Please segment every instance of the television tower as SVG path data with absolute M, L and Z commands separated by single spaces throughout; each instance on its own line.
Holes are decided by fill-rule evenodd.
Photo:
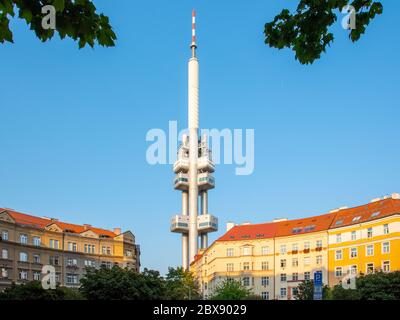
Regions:
M 189 136 L 183 134 L 182 143 L 178 149 L 177 160 L 174 164 L 173 170 L 176 175 L 174 179 L 174 188 L 182 192 L 182 210 L 180 215 L 175 215 L 171 221 L 171 232 L 182 233 L 182 266 L 185 270 L 189 269 L 189 266 L 198 252 L 199 242 L 200 239 L 200 249 L 206 249 L 208 246 L 208 233 L 213 232 L 218 230 L 218 219 L 208 213 L 208 190 L 215 188 L 215 181 L 212 175 L 215 169 L 211 151 L 208 147 L 206 136 L 199 138 L 199 62 L 196 55 L 197 44 L 196 43 L 196 13 L 193 9 L 192 16 L 192 41 L 190 46 L 192 54 L 188 64 L 188 122 Z M 199 197 L 201 205 L 199 211 Z

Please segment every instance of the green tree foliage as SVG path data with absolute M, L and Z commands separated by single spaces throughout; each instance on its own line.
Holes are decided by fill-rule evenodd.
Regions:
M 302 64 L 309 64 L 320 58 L 322 52 L 326 52 L 326 47 L 332 43 L 334 39 L 333 34 L 328 30 L 337 20 L 337 13 L 344 17 L 340 12 L 344 6 L 349 5 L 354 6 L 356 13 L 356 28 L 351 30 L 348 37 L 355 43 L 365 31 L 371 20 L 383 12 L 383 7 L 381 3 L 369 0 L 300 0 L 296 10 L 292 15 L 288 9 L 284 9 L 270 22 L 265 24 L 264 32 L 265 36 L 265 44 L 277 49 L 290 48 L 295 52 L 295 58 Z
M 176 300 L 185 300 L 200 299 L 200 295 L 197 282 L 192 273 L 183 269 L 180 267 L 175 269 L 170 267 L 166 276 L 166 295 L 167 299 Z
M 251 298 L 253 296 L 251 292 L 251 290 L 249 290 L 243 286 L 242 285 L 239 281 L 229 280 L 227 280 L 218 285 L 214 292 L 213 297 L 212 295 L 211 300 L 243 300 Z
M 314 296 L 314 284 L 313 280 L 309 280 L 303 282 L 299 284 L 297 294 L 293 295 L 296 300 L 313 300 Z M 322 293 L 324 294 L 322 296 L 324 301 L 330 299 L 330 288 L 326 285 L 324 285 Z
M 83 296 L 90 300 L 152 300 L 163 299 L 165 296 L 165 284 L 163 279 L 157 271 L 145 269 L 142 273 L 138 273 L 133 270 L 123 269 L 115 265 L 112 269 L 102 268 L 98 269 L 88 268 L 85 277 L 81 279 L 81 287 L 79 289 Z
M 46 290 L 42 288 L 41 282 L 37 281 L 33 281 L 25 284 L 17 285 L 13 283 L 11 287 L 7 288 L 2 292 L 0 292 L 0 300 L 82 300 L 83 298 L 81 294 L 77 290 L 64 287 L 58 287 L 54 290 Z
M 335 286 L 332 291 L 332 298 L 338 300 L 400 300 L 400 271 L 396 271 L 394 272 L 386 273 L 380 272 L 361 276 L 356 279 L 356 289 L 350 289 L 346 290 L 340 285 Z
M 109 22 L 109 18 L 102 14 L 97 14 L 95 5 L 90 0 L 0 0 L 0 43 L 9 42 L 13 42 L 13 34 L 9 27 L 10 18 L 18 15 L 18 18 L 25 20 L 30 29 L 34 31 L 37 37 L 44 42 L 52 38 L 57 31 L 61 39 L 68 37 L 78 41 L 80 49 L 87 44 L 93 47 L 96 41 L 99 45 L 109 47 L 115 45 L 116 36 Z M 56 30 L 42 28 L 42 19 L 47 15 L 42 13 L 42 8 L 46 5 L 53 5 L 56 10 Z

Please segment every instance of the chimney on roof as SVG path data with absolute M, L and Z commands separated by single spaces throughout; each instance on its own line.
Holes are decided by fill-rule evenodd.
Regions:
M 233 222 L 227 222 L 226 226 L 226 230 L 227 232 L 235 226 L 235 223 Z
M 393 193 L 391 196 L 392 199 L 400 199 L 400 194 L 398 193 Z
M 85 230 L 89 229 L 91 226 L 90 224 L 85 224 L 83 225 Z
M 115 234 L 120 235 L 121 233 L 121 229 L 119 226 L 118 228 L 114 228 L 113 231 Z
M 289 220 L 286 218 L 276 218 L 271 222 L 275 223 L 285 221 Z

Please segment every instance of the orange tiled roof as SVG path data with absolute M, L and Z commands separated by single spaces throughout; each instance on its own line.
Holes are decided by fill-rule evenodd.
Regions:
M 231 241 L 246 240 L 263 239 L 322 231 L 330 229 L 373 220 L 398 213 L 400 214 L 400 199 L 396 199 L 388 198 L 360 206 L 322 215 L 299 219 L 265 223 L 235 226 L 218 239 L 216 241 Z M 355 219 L 355 217 L 361 217 Z
M 111 237 L 118 236 L 114 232 L 107 230 L 90 226 L 79 225 L 43 218 L 38 217 L 18 212 L 10 209 L 0 208 L 0 212 L 6 211 L 18 224 L 25 225 L 38 228 L 43 229 L 48 225 L 55 224 L 64 231 L 67 231 L 75 233 L 81 233 L 85 231 L 90 230 L 99 235 L 103 235 Z
M 364 205 L 347 209 L 343 209 L 336 213 L 335 218 L 332 223 L 331 228 L 336 228 L 364 222 L 378 219 L 380 218 L 398 213 L 400 213 L 400 199 L 395 199 L 390 198 L 374 202 Z

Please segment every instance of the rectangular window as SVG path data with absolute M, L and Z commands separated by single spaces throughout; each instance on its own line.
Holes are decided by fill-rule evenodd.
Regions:
M 322 255 L 318 255 L 317 257 L 316 255 L 316 263 L 317 265 L 321 265 L 322 263 L 322 259 L 323 259 Z
M 287 280 L 287 278 L 286 273 L 281 273 L 280 276 L 280 281 L 282 282 L 286 282 Z
M 310 281 L 311 277 L 311 273 L 309 272 L 305 272 L 304 275 L 304 280 L 306 281 Z
M 244 262 L 243 265 L 243 270 L 248 271 L 246 270 L 250 270 L 250 266 L 249 262 Z
M 243 276 L 242 281 L 243 286 L 249 286 L 250 284 L 250 278 L 248 277 L 244 277 Z
M 251 255 L 251 247 L 243 247 L 243 254 L 244 256 L 248 256 Z
M 304 245 L 304 250 L 309 250 L 310 248 L 310 242 L 305 242 Z
M 8 250 L 6 249 L 2 249 L 2 257 L 1 255 L 2 259 L 8 259 L 9 254 L 8 256 Z
M 287 292 L 287 288 L 282 288 L 281 287 L 280 292 L 282 298 L 286 298 Z
M 269 292 L 267 291 L 263 291 L 265 292 L 261 292 L 261 296 L 263 300 L 269 300 Z
M 298 273 L 293 273 L 292 276 L 292 280 L 294 281 L 298 281 Z
M 95 245 L 85 244 L 84 247 L 84 251 L 85 253 L 89 253 L 94 254 L 95 252 Z
M 281 245 L 280 248 L 280 254 L 286 254 L 286 245 Z
M 24 252 L 20 252 L 19 257 L 19 261 L 23 262 L 27 262 L 28 260 L 28 254 Z
M 84 263 L 85 266 L 88 267 L 94 267 L 96 266 L 95 261 L 91 260 L 85 260 Z
M 357 275 L 357 265 L 352 265 L 350 268 L 350 274 L 355 275 Z
M 357 258 L 357 248 L 351 248 L 350 251 L 350 258 Z
M 34 246 L 41 246 L 41 238 L 36 236 L 34 237 L 33 238 L 33 242 Z
M 21 234 L 20 237 L 20 243 L 23 244 L 27 244 L 28 242 L 28 236 L 25 234 Z
M 390 253 L 390 242 L 386 242 L 382 243 L 382 253 L 385 254 Z
M 40 263 L 41 259 L 40 260 L 40 255 L 38 254 L 34 254 L 33 257 L 33 262 L 36 263 Z
M 268 255 L 269 253 L 269 247 L 267 246 L 263 246 L 261 250 L 262 255 Z
M 77 250 L 77 243 L 73 242 L 68 242 L 68 251 L 72 251 L 76 252 Z
M 78 284 L 78 275 L 74 274 L 67 274 L 66 279 L 66 283 L 69 284 Z
M 33 279 L 36 281 L 40 281 L 41 279 L 41 272 L 37 271 L 34 271 L 33 274 Z
M 389 225 L 388 224 L 384 224 L 383 228 L 384 230 L 384 234 L 389 234 Z
M 70 266 L 77 266 L 78 262 L 77 263 L 77 259 L 72 258 L 68 258 L 67 261 L 67 265 Z
M 352 231 L 351 234 L 351 240 L 354 241 L 357 239 L 356 232 L 357 231 Z
M 59 249 L 59 240 L 51 239 L 50 240 L 49 244 L 50 248 L 55 249 Z
M 234 248 L 228 248 L 227 251 L 227 256 L 230 257 L 234 256 Z
M 22 280 L 27 280 L 28 278 L 28 271 L 26 270 L 20 270 L 19 273 L 19 279 Z
M 2 231 L 2 240 L 4 241 L 8 241 L 9 240 L 9 236 L 8 231 Z
M 317 248 L 322 248 L 322 240 L 317 240 L 316 245 Z
M 281 259 L 280 262 L 280 266 L 281 268 L 285 268 L 286 266 L 286 259 Z
M 309 266 L 310 264 L 310 257 L 304 257 L 304 266 Z
M 292 244 L 292 251 L 298 251 L 298 245 L 299 244 L 296 243 Z
M 336 250 L 335 255 L 335 260 L 342 260 L 343 256 L 342 250 Z
M 382 265 L 382 268 L 383 272 L 390 272 L 390 261 L 384 261 Z
M 298 267 L 298 258 L 293 258 L 292 261 L 292 267 Z
M 366 256 L 373 256 L 374 254 L 374 245 L 368 245 L 366 248 Z
M 234 264 L 232 263 L 227 263 L 226 268 L 227 271 L 230 272 L 234 271 Z
M 261 264 L 261 269 L 264 270 L 264 271 L 269 269 L 268 266 L 268 262 L 267 261 L 263 261 Z
M 374 271 L 374 264 L 372 263 L 368 263 L 366 266 L 366 273 L 369 274 L 373 273 Z
M 341 234 L 337 234 L 336 237 L 336 241 L 337 243 L 341 243 L 342 241 L 342 239 Z
M 335 277 L 342 277 L 343 273 L 342 267 L 336 267 L 335 270 Z
M 56 266 L 59 265 L 59 257 L 57 256 L 50 256 L 49 261 L 50 265 Z
M 7 279 L 8 277 L 8 270 L 5 268 L 1 268 L 0 278 Z
M 261 285 L 264 286 L 264 287 L 269 285 L 269 277 L 262 277 L 261 280 Z
M 370 238 L 373 236 L 373 229 L 372 228 L 368 228 L 367 231 L 367 237 Z

